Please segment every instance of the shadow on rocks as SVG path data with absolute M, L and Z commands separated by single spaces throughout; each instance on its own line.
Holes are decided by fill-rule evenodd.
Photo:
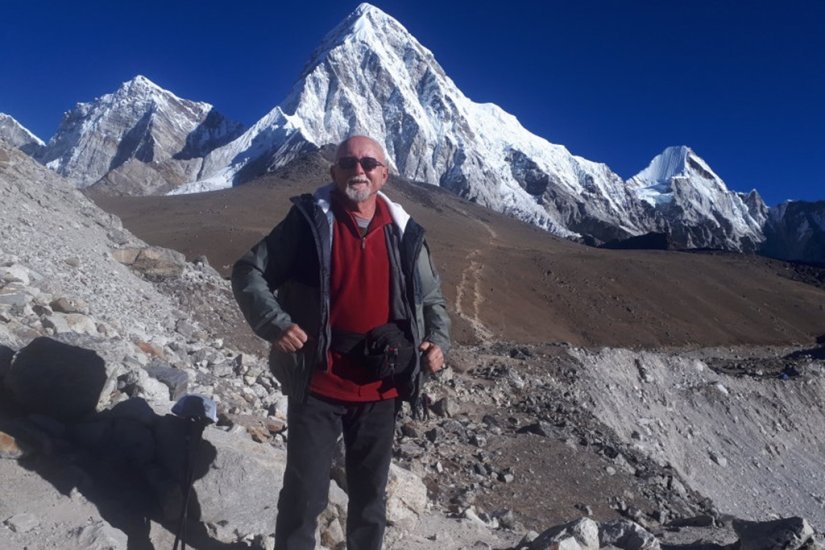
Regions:
M 825 359 L 825 335 L 822 335 L 816 338 L 816 342 L 821 345 L 806 349 L 796 351 L 785 356 L 784 359 L 789 360 L 811 359 L 816 360 L 821 360 Z
M 187 433 L 191 423 L 174 415 L 157 415 L 143 398 L 133 397 L 99 413 L 95 410 L 107 380 L 104 360 L 94 351 L 44 338 L 37 338 L 11 358 L 10 349 L 0 345 L 0 431 L 12 437 L 15 448 L 5 453 L 7 458 L 17 458 L 20 465 L 47 480 L 61 493 L 72 499 L 83 498 L 96 506 L 104 520 L 127 535 L 129 550 L 154 549 L 150 536 L 152 520 L 174 535 L 177 531 L 185 492 L 184 482 L 187 450 L 190 454 L 194 480 L 203 477 L 216 457 L 216 447 L 200 438 L 187 445 Z M 215 540 L 200 521 L 200 508 L 195 490 L 190 494 L 186 544 L 194 548 L 226 550 L 245 547 Z

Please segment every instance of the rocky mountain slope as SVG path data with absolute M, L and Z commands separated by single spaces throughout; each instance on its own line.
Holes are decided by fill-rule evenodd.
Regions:
M 11 116 L 4 113 L 0 113 L 0 140 L 5 140 L 7 144 L 19 149 L 27 154 L 31 156 L 37 156 L 46 144 Z
M 825 265 L 825 201 L 812 202 L 790 201 L 771 208 L 764 231 L 767 238 L 761 250 L 763 254 L 782 259 L 802 259 Z
M 164 193 L 198 177 L 204 155 L 212 149 L 234 139 L 243 129 L 241 125 L 228 120 L 209 104 L 182 99 L 156 85 L 145 77 L 137 76 L 123 84 L 114 92 L 103 96 L 89 103 L 79 103 L 65 115 L 56 133 L 37 157 L 39 161 L 82 188 L 94 185 L 102 192 L 139 195 Z

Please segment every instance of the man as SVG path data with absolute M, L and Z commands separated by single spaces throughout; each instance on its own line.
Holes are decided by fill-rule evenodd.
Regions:
M 423 372 L 436 373 L 444 367 L 444 356 L 449 346 L 449 319 L 422 228 L 399 206 L 380 192 L 390 175 L 381 145 L 369 137 L 353 136 L 341 143 L 330 171 L 333 182 L 313 194 L 296 197 L 286 218 L 234 265 L 232 277 L 233 292 L 249 324 L 259 336 L 271 342 L 270 366 L 289 398 L 287 464 L 278 505 L 276 547 L 280 550 L 313 549 L 317 517 L 326 507 L 331 463 L 338 437 L 343 433 L 346 453 L 345 464 L 349 501 L 346 532 L 348 550 L 381 549 L 385 524 L 385 495 L 398 401 L 418 402 Z M 391 344 L 382 345 L 378 333 L 391 333 Z M 378 339 L 378 351 L 369 355 L 371 339 Z

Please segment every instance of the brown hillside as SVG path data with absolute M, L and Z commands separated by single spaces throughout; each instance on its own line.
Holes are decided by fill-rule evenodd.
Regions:
M 752 256 L 653 251 L 601 250 L 555 238 L 542 231 L 453 196 L 439 188 L 392 178 L 385 190 L 426 227 L 455 323 L 455 336 L 459 342 L 470 343 L 490 338 L 533 343 L 561 341 L 577 345 L 647 347 L 809 343 L 825 335 L 825 294 L 822 270 L 807 271 L 808 284 L 787 277 L 798 275 L 792 265 Z M 286 214 L 290 196 L 310 191 L 327 180 L 328 161 L 314 154 L 250 184 L 218 192 L 172 197 L 94 197 L 100 206 L 120 216 L 125 226 L 147 242 L 180 250 L 190 258 L 203 254 L 225 275 L 234 261 Z

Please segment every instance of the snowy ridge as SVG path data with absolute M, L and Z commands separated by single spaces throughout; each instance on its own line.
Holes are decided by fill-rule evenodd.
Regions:
M 21 124 L 13 117 L 4 113 L 0 113 L 0 140 L 4 140 L 13 147 L 17 148 L 33 157 L 46 145 L 43 141 Z

